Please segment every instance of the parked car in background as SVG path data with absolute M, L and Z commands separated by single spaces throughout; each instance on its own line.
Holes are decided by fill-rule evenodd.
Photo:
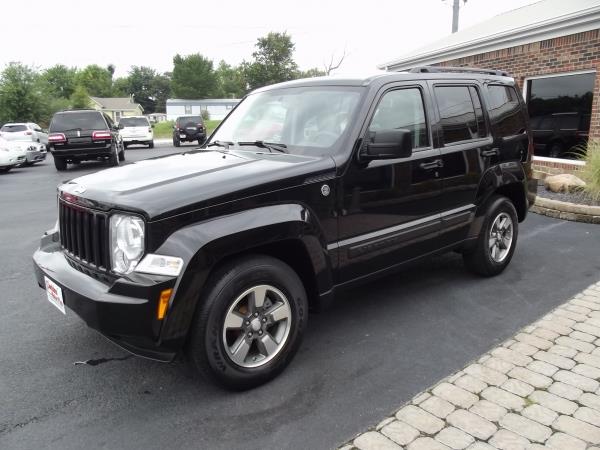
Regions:
M 27 154 L 26 147 L 22 143 L 10 141 L 0 137 L 0 173 L 4 173 L 7 172 L 13 168 L 26 163 L 27 159 Z
M 44 144 L 48 144 L 48 134 L 38 125 L 34 123 L 5 123 L 0 129 L 0 137 L 1 137 L 7 140 L 13 140 L 37 142 Z
M 33 143 L 27 143 L 26 148 L 26 162 L 23 164 L 28 166 L 45 160 L 47 155 L 47 146 L 44 144 L 35 142 Z
M 108 115 L 96 110 L 71 110 L 55 113 L 49 126 L 49 150 L 52 154 L 56 169 L 60 171 L 66 170 L 68 163 L 76 164 L 86 160 L 107 160 L 111 166 L 118 166 L 120 161 L 125 160 L 125 155 L 123 143 L 119 133 L 119 128 Z
M 146 145 L 150 148 L 154 148 L 153 131 L 154 125 L 150 124 L 147 117 L 143 116 L 134 116 L 132 117 L 123 117 L 119 122 L 120 134 L 125 148 L 133 144 L 139 144 Z
M 535 116 L 530 119 L 530 125 L 533 137 L 536 155 L 558 158 L 574 158 L 581 154 L 583 147 L 587 144 L 591 118 L 590 114 L 583 114 L 575 112 L 568 112 L 566 113 L 557 113 L 539 116 Z
M 192 142 L 197 141 L 200 146 L 206 139 L 206 128 L 203 120 L 200 115 L 192 115 L 188 116 L 182 116 L 177 118 L 173 130 L 173 145 L 178 148 L 182 142 Z

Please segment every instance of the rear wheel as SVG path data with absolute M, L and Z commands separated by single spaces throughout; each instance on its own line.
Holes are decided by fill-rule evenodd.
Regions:
M 188 348 L 188 354 L 193 365 L 198 372 L 219 384 L 231 389 L 248 389 L 264 383 L 278 375 L 291 361 L 299 346 L 306 326 L 307 316 L 307 301 L 305 289 L 297 274 L 286 264 L 279 260 L 268 256 L 250 256 L 228 263 L 216 271 L 211 277 L 198 304 Z
M 110 166 L 118 166 L 120 158 L 119 157 L 117 148 L 113 142 L 111 149 L 111 153 L 108 159 L 108 162 Z
M 180 145 L 180 140 L 175 138 L 173 140 L 173 145 L 176 147 L 180 147 L 181 143 Z
M 148 146 L 150 149 L 154 148 L 154 142 L 153 140 L 149 142 Z
M 11 170 L 12 167 L 10 166 L 6 167 L 0 167 L 0 173 L 6 173 Z
M 518 219 L 516 211 L 511 201 L 503 196 L 495 196 L 489 201 L 481 231 L 474 249 L 462 254 L 466 266 L 470 271 L 483 276 L 493 276 L 499 274 L 507 267 L 511 260 L 515 250 L 518 234 Z
M 67 164 L 66 159 L 65 159 L 62 157 L 54 156 L 54 160 L 55 168 L 59 171 L 63 171 L 67 169 Z

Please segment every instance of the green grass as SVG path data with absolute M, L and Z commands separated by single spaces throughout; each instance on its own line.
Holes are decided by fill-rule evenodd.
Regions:
M 154 131 L 154 139 L 160 139 L 171 138 L 173 129 L 174 121 L 166 121 L 155 124 Z M 221 120 L 206 120 L 205 124 L 207 128 L 207 136 L 211 134 L 218 125 L 220 124 Z
M 591 198 L 595 200 L 600 200 L 600 140 L 590 140 L 588 143 L 586 152 L 584 158 L 586 164 L 581 173 L 581 178 L 586 182 L 586 186 L 584 189 Z

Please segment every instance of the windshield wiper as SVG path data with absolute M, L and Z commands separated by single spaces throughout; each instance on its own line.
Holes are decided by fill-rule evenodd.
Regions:
M 261 148 L 267 148 L 270 152 L 277 151 L 283 153 L 289 153 L 285 150 L 287 146 L 281 143 L 267 142 L 260 140 L 255 141 L 241 142 L 236 143 L 240 146 L 255 146 Z
M 206 147 L 210 147 L 217 146 L 225 148 L 227 150 L 228 150 L 230 145 L 234 145 L 234 142 L 228 141 L 224 141 L 216 140 L 206 145 Z

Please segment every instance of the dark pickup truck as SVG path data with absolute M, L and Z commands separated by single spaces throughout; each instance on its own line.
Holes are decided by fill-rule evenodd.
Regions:
M 270 380 L 284 369 L 299 348 L 310 310 L 317 310 L 348 288 L 383 275 L 423 257 L 449 251 L 462 252 L 466 268 L 484 276 L 497 275 L 507 267 L 516 248 L 519 222 L 523 221 L 535 196 L 535 184 L 531 179 L 532 138 L 528 130 L 526 108 L 512 78 L 499 71 L 424 67 L 405 73 L 385 73 L 362 79 L 315 78 L 273 85 L 247 95 L 200 149 L 143 161 L 80 177 L 58 187 L 58 225 L 44 235 L 34 258 L 36 278 L 51 303 L 64 313 L 65 306 L 114 342 L 135 354 L 167 362 L 185 349 L 194 367 L 212 380 L 233 389 L 249 388 Z

